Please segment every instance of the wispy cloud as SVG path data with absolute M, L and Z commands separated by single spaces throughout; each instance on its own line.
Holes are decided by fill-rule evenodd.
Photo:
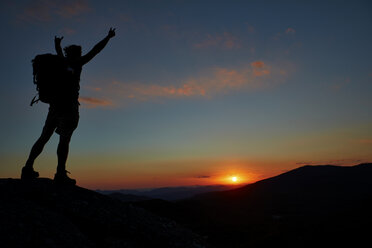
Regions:
M 224 33 L 211 35 L 212 34 L 206 34 L 204 39 L 201 41 L 194 44 L 194 47 L 199 49 L 204 48 L 220 48 L 229 49 L 240 48 L 240 40 L 235 36 L 228 32 L 222 32 Z
M 355 141 L 357 142 L 355 143 L 366 145 L 372 145 L 372 139 L 360 139 Z
M 65 19 L 71 18 L 76 16 L 80 16 L 80 15 L 90 11 L 92 9 L 89 5 L 87 0 L 74 0 L 76 1 L 68 0 L 63 1 L 61 0 L 54 1 L 50 0 L 38 0 L 30 2 L 26 7 L 21 8 L 21 12 L 17 16 L 19 21 L 28 21 L 47 22 L 52 21 L 55 16 Z
M 255 68 L 263 68 L 265 65 L 266 64 L 262 61 L 255 61 L 251 63 L 251 66 Z
M 215 68 L 207 70 L 194 77 L 190 77 L 184 80 L 180 80 L 179 83 L 165 84 L 157 84 L 133 82 L 124 82 L 117 80 L 110 83 L 104 87 L 91 88 L 90 90 L 100 94 L 109 95 L 114 102 L 131 101 L 145 101 L 153 99 L 176 98 L 185 98 L 196 97 L 209 98 L 219 94 L 226 94 L 233 91 L 242 90 L 250 91 L 269 88 L 281 82 L 286 78 L 288 74 L 286 70 L 269 65 L 262 61 L 255 61 L 251 63 L 237 68 Z
M 296 32 L 294 28 L 293 28 L 290 27 L 286 29 L 285 33 L 288 34 L 295 34 Z
M 291 35 L 293 36 L 296 32 L 296 30 L 294 28 L 290 27 L 289 27 L 284 31 L 276 33 L 273 37 L 274 40 L 280 40 L 282 37 L 287 36 L 291 36 Z
M 296 165 L 353 165 L 365 162 L 364 160 L 358 159 L 348 158 L 344 158 L 346 159 L 335 159 L 319 161 L 305 161 L 297 162 Z
M 61 28 L 60 33 L 61 33 L 65 35 L 72 35 L 76 33 L 76 30 L 68 27 L 66 27 L 62 29 Z
M 253 72 L 254 76 L 259 77 L 261 76 L 270 74 L 270 67 L 265 65 L 266 64 L 262 61 L 254 61 L 256 62 L 252 62 L 251 65 L 253 68 Z
M 340 91 L 341 89 L 346 87 L 350 82 L 351 81 L 350 78 L 347 77 L 347 78 L 338 79 L 333 82 L 330 86 L 330 90 L 334 92 Z
M 309 161 L 303 161 L 299 162 L 296 162 L 296 165 L 301 165 L 299 166 L 306 165 L 313 165 L 317 164 L 317 162 Z M 286 170 L 282 172 L 286 172 L 289 170 Z
M 62 1 L 60 5 L 58 7 L 57 5 L 56 13 L 62 17 L 65 18 L 69 18 L 80 15 L 87 12 L 91 10 L 91 8 L 86 0 L 77 0 L 73 1 Z
M 205 175 L 198 175 L 200 176 L 196 176 L 196 178 L 204 179 L 207 178 L 211 178 L 211 176 Z
M 102 88 L 100 87 L 93 87 L 88 85 L 84 85 L 84 89 L 85 87 L 86 89 L 91 91 L 98 92 L 102 91 Z
M 247 29 L 248 33 L 252 34 L 255 33 L 255 27 L 251 25 L 248 23 L 247 24 Z
M 90 97 L 80 97 L 79 100 L 79 102 L 84 104 L 85 105 L 89 108 L 102 107 L 111 106 L 113 105 L 112 101 L 103 99 L 96 98 Z
M 126 13 L 120 13 L 118 17 L 121 22 L 126 23 L 133 22 L 133 20 L 132 16 Z
M 250 66 L 237 69 L 221 68 L 216 68 L 209 71 L 198 77 L 187 79 L 180 85 L 166 85 L 166 86 L 155 84 L 150 85 L 138 83 L 123 83 L 116 81 L 111 85 L 114 87 L 116 92 L 122 92 L 129 98 L 133 98 L 143 100 L 155 97 L 166 97 L 170 98 L 199 96 L 208 97 L 220 93 L 225 93 L 233 90 L 237 90 L 243 87 L 254 89 L 260 88 L 265 86 L 264 80 L 258 80 L 259 78 L 269 74 L 269 68 L 264 65 L 261 69 L 251 65 Z
M 356 164 L 361 163 L 364 161 L 360 159 L 345 158 L 347 159 L 339 159 L 329 160 L 328 159 L 327 164 L 338 165 L 339 165 Z

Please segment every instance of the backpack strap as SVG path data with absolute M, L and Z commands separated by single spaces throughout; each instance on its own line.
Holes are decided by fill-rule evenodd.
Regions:
M 34 103 L 40 102 L 38 101 L 40 100 L 37 93 L 33 98 L 30 104 L 31 107 Z M 37 99 L 35 98 L 38 97 Z

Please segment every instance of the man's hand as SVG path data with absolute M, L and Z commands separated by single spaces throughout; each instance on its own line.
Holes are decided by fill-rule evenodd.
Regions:
M 60 44 L 63 38 L 63 37 L 64 36 L 60 37 L 55 36 L 54 40 L 56 44 Z
M 108 34 L 108 37 L 111 38 L 115 36 L 115 28 L 113 28 L 111 27 Z

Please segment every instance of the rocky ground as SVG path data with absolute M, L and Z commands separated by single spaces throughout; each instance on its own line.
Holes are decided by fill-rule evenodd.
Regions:
M 43 178 L 27 183 L 17 179 L 0 179 L 0 233 L 1 247 L 77 247 L 82 248 L 89 247 L 205 247 L 204 240 L 199 236 L 168 219 L 159 217 L 129 203 L 124 203 L 104 195 L 77 186 L 69 187 L 62 187 L 57 185 L 50 179 Z

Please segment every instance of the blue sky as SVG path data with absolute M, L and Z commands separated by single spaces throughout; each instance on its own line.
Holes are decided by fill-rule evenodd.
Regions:
M 243 182 L 251 182 L 308 163 L 353 164 L 372 160 L 372 103 L 370 96 L 372 89 L 372 32 L 372 4 L 368 1 L 224 1 L 58 1 L 39 0 L 35 1 L 1 1 L 2 59 L 0 63 L 2 77 L 0 97 L 1 114 L 0 177 L 17 177 L 32 145 L 39 135 L 46 116 L 48 105 L 40 103 L 30 108 L 29 103 L 36 92 L 32 80 L 31 59 L 37 54 L 54 52 L 53 35 L 64 36 L 62 45 L 79 44 L 85 53 L 106 35 L 110 27 L 117 28 L 117 34 L 100 54 L 83 68 L 81 83 L 81 120 L 72 140 L 68 168 L 83 186 L 92 188 L 149 187 L 172 185 L 207 184 L 219 183 L 233 174 L 239 175 Z M 52 177 L 56 162 L 55 151 L 58 137 L 54 136 L 34 166 L 44 177 Z

